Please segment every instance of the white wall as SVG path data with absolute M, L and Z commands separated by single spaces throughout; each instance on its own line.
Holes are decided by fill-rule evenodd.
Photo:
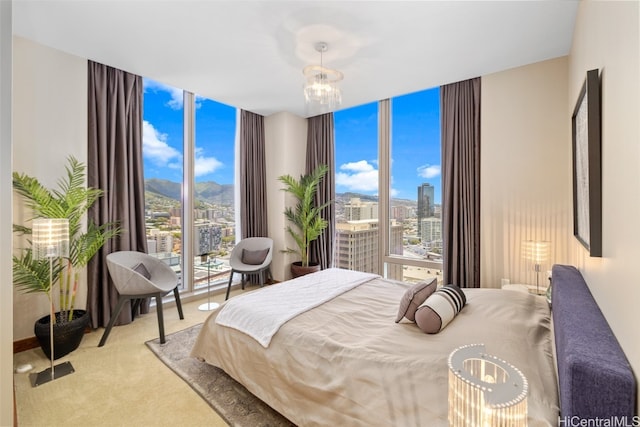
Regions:
M 87 159 L 87 60 L 43 46 L 19 37 L 14 37 L 13 122 L 13 171 L 35 176 L 47 187 L 54 188 L 58 180 L 65 172 L 66 159 L 71 154 L 84 163 Z M 14 292 L 13 313 L 13 341 L 33 336 L 33 325 L 37 319 L 49 313 L 47 296 L 40 294 L 23 294 Z M 77 297 L 76 308 L 84 308 L 86 303 L 86 275 L 82 275 Z M 20 199 L 16 195 L 13 208 L 14 222 L 20 222 L 27 215 Z M 24 240 L 15 238 L 14 248 L 24 247 Z
M 281 112 L 265 118 L 266 170 L 267 179 L 268 223 L 269 236 L 274 239 L 274 251 L 272 265 L 272 273 L 275 280 L 282 281 L 291 278 L 290 269 L 291 262 L 298 261 L 299 257 L 293 254 L 286 254 L 279 252 L 287 247 L 295 247 L 295 241 L 285 232 L 285 228 L 288 224 L 283 213 L 286 206 L 290 206 L 292 202 L 290 195 L 280 189 L 284 186 L 277 180 L 278 176 L 288 174 L 297 178 L 305 172 L 305 166 L 307 131 L 307 120 L 291 113 Z
M 481 282 L 483 287 L 499 287 L 501 278 L 509 279 L 513 283 L 535 284 L 536 278 L 532 268 L 523 258 L 522 242 L 526 240 L 546 240 L 551 242 L 551 258 L 544 270 L 550 269 L 552 263 L 568 263 L 568 237 L 572 232 L 571 135 L 570 116 L 567 116 L 567 68 L 568 58 L 564 57 L 484 76 L 481 80 L 481 129 L 482 135 L 481 164 Z M 539 281 L 546 286 L 546 275 L 543 271 Z
M 579 268 L 631 364 L 637 378 L 640 377 L 640 341 L 638 331 L 640 316 L 638 305 L 640 295 L 640 190 L 640 2 L 596 2 L 580 2 L 569 63 L 568 109 L 565 114 L 570 115 L 588 70 L 598 68 L 601 72 L 602 153 L 603 235 L 603 258 L 591 258 L 583 247 L 569 234 L 574 250 L 573 264 Z
M 12 125 L 12 1 L 0 1 L 0 426 L 8 426 L 13 424 L 13 332 L 13 295 L 11 261 L 12 223 L 12 200 L 11 177 Z

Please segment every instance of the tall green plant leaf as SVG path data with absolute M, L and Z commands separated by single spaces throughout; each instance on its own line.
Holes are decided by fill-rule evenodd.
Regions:
M 315 207 L 315 197 L 320 183 L 328 171 L 328 165 L 321 165 L 309 175 L 303 175 L 297 180 L 290 175 L 283 175 L 278 178 L 285 186 L 282 190 L 291 194 L 296 200 L 295 206 L 285 208 L 284 214 L 287 219 L 294 227 L 289 226 L 285 229 L 292 237 L 296 243 L 297 249 L 286 248 L 285 252 L 296 253 L 300 255 L 303 266 L 308 266 L 309 262 L 309 256 L 308 249 L 311 242 L 317 239 L 328 225 L 327 221 L 321 217 L 321 211 L 332 202 L 326 203 L 319 207 Z
M 31 249 L 27 249 L 18 257 L 13 255 L 13 281 L 15 286 L 21 291 L 27 293 L 49 292 L 51 285 L 51 277 L 55 281 L 62 270 L 62 266 L 60 262 L 56 261 L 50 265 L 49 261 L 45 259 L 38 260 L 34 258 Z
M 13 224 L 14 232 L 21 234 L 30 234 L 32 230 L 28 227 L 28 223 L 35 218 L 65 218 L 69 219 L 70 250 L 68 262 L 56 262 L 53 276 L 55 282 L 64 283 L 64 289 L 60 290 L 62 296 L 61 309 L 73 309 L 73 298 L 71 287 L 75 287 L 77 280 L 77 273 L 74 269 L 85 267 L 91 259 L 108 240 L 120 234 L 121 230 L 116 224 L 111 223 L 98 226 L 88 219 L 85 232 L 83 229 L 83 222 L 87 212 L 103 194 L 102 190 L 85 187 L 86 166 L 70 155 L 63 176 L 58 180 L 56 189 L 50 190 L 43 186 L 36 178 L 16 172 L 13 173 L 13 189 L 23 198 L 26 206 L 32 210 L 33 217 L 26 219 L 27 224 Z M 27 292 L 49 292 L 49 262 L 34 259 L 31 249 L 26 249 L 19 257 L 13 257 L 14 283 L 20 290 Z

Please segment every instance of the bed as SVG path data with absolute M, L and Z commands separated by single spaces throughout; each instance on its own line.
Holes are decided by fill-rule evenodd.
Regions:
M 550 309 L 544 298 L 520 292 L 494 289 L 464 289 L 466 304 L 457 316 L 438 334 L 425 334 L 414 323 L 407 320 L 395 323 L 400 301 L 410 285 L 370 275 L 346 290 L 330 290 L 331 296 L 326 302 L 316 304 L 310 309 L 294 309 L 295 315 L 287 314 L 292 305 L 283 295 L 306 295 L 309 280 L 319 280 L 315 290 L 323 290 L 350 274 L 344 270 L 330 269 L 235 297 L 225 303 L 207 319 L 192 350 L 192 355 L 224 370 L 254 394 L 298 426 L 346 425 L 353 426 L 447 426 L 448 355 L 458 346 L 477 343 L 485 344 L 487 352 L 510 362 L 523 372 L 529 383 L 528 408 L 530 426 L 554 426 L 558 424 L 560 408 Z M 239 311 L 241 323 L 258 325 L 258 333 L 241 332 L 236 326 L 228 326 L 225 312 Z M 282 325 L 273 325 L 268 313 L 281 318 Z

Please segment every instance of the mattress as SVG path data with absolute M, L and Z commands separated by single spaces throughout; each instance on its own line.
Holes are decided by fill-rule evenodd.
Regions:
M 286 322 L 273 337 L 267 349 L 243 332 L 216 324 L 215 320 L 223 305 L 208 318 L 192 350 L 192 355 L 224 370 L 254 394 L 297 425 L 304 426 L 346 425 L 355 426 L 447 426 L 448 356 L 457 347 L 468 344 L 485 344 L 487 352 L 511 363 L 523 372 L 529 383 L 528 405 L 530 426 L 551 426 L 557 424 L 559 411 L 556 374 L 554 366 L 550 328 L 550 311 L 544 298 L 520 292 L 492 289 L 464 289 L 468 304 L 439 334 L 425 334 L 413 323 L 405 320 L 394 323 L 400 300 L 409 285 L 376 277 Z

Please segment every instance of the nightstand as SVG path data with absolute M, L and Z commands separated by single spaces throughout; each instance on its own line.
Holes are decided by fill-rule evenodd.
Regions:
M 506 284 L 502 285 L 501 289 L 506 290 L 512 290 L 516 291 L 525 292 L 539 296 L 546 296 L 546 287 L 540 286 L 538 292 L 536 289 L 536 285 L 520 284 Z

